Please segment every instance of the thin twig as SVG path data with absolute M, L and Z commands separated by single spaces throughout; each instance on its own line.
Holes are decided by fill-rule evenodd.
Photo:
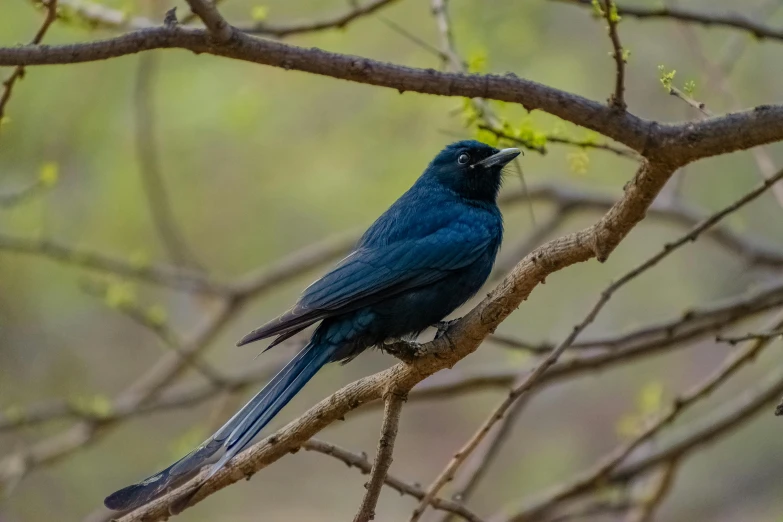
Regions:
M 375 519 L 375 509 L 393 459 L 393 449 L 398 430 L 400 414 L 406 398 L 406 394 L 401 395 L 390 390 L 385 398 L 385 406 L 383 419 L 376 457 L 371 470 L 370 479 L 365 486 L 366 491 L 357 514 L 354 518 L 354 522 L 367 522 Z
M 27 202 L 44 192 L 51 187 L 53 181 L 39 176 L 39 179 L 23 188 L 19 190 L 2 193 L 0 193 L 0 208 L 10 208 Z
M 512 389 L 504 400 L 493 412 L 479 429 L 456 454 L 427 490 L 427 495 L 413 512 L 410 522 L 417 522 L 426 508 L 428 501 L 436 495 L 445 484 L 452 480 L 457 470 L 486 435 L 494 424 L 502 418 L 514 402 L 528 391 L 543 373 L 557 361 L 560 356 L 591 323 L 616 291 L 635 278 L 655 265 L 683 245 L 696 240 L 700 233 L 762 194 L 773 184 L 783 177 L 783 169 L 778 174 L 724 209 L 714 214 L 695 227 L 677 241 L 665 245 L 663 250 L 623 276 L 603 291 L 599 299 L 583 321 L 575 327 L 566 339 L 559 345 L 517 386 Z
M 650 490 L 639 506 L 631 512 L 628 522 L 652 522 L 658 509 L 670 492 L 673 486 L 679 467 L 679 458 L 673 458 L 670 462 L 663 464 L 658 476 L 654 478 L 654 483 L 651 485 Z
M 24 77 L 25 71 L 25 67 L 21 65 L 15 68 L 9 77 L 4 80 L 2 84 L 3 88 L 2 93 L 0 93 L 0 129 L 2 129 L 5 117 L 5 110 L 13 91 L 16 82 Z M 41 0 L 41 4 L 46 8 L 46 15 L 42 23 L 37 32 L 31 41 L 31 45 L 39 45 L 46 33 L 57 17 L 57 0 Z
M 189 292 L 197 292 L 224 297 L 235 296 L 240 298 L 252 296 L 269 288 L 289 281 L 294 277 L 334 259 L 348 251 L 355 242 L 357 234 L 347 233 L 333 236 L 309 245 L 282 258 L 271 265 L 252 271 L 229 284 L 217 281 L 199 272 L 190 271 L 170 266 L 135 263 L 94 251 L 83 249 L 46 239 L 26 239 L 0 235 L 0 251 L 39 256 L 76 266 L 115 274 Z
M 508 412 L 517 400 L 522 398 L 534 385 L 538 379 L 542 375 L 553 365 L 573 341 L 581 330 L 575 329 L 568 338 L 550 352 L 544 360 L 518 382 L 482 425 L 457 453 L 428 488 L 425 496 L 414 510 L 409 522 L 415 522 L 419 520 L 431 501 L 448 482 L 452 480 L 460 467 L 486 436 L 495 424 L 503 418 Z
M 257 34 L 279 38 L 285 38 L 290 36 L 332 29 L 343 29 L 356 20 L 373 14 L 397 0 L 370 0 L 365 3 L 351 2 L 348 10 L 322 19 L 298 23 L 282 24 L 275 24 L 264 21 L 248 24 L 238 24 L 237 29 L 250 34 Z
M 451 496 L 454 500 L 464 504 L 471 496 L 500 452 L 512 429 L 518 417 L 524 409 L 525 401 L 517 401 L 503 418 L 490 430 L 483 443 L 472 455 L 460 472 L 454 479 L 454 487 Z M 452 518 L 453 513 L 446 512 L 438 518 L 436 522 L 449 522 Z
M 711 117 L 715 115 L 707 108 L 705 103 L 696 100 L 678 88 L 672 85 L 671 84 L 668 88 L 669 94 L 673 96 L 678 98 L 699 111 L 706 117 Z
M 611 106 L 620 111 L 625 111 L 627 107 L 624 99 L 625 81 L 625 64 L 626 56 L 619 38 L 617 29 L 619 17 L 614 0 L 603 0 L 603 14 L 608 24 L 608 33 L 612 43 L 613 49 L 612 55 L 616 65 L 615 88 L 614 92 L 610 97 L 608 101 Z
M 161 241 L 171 260 L 175 265 L 201 269 L 196 257 L 185 241 L 171 207 L 169 193 L 163 180 L 158 145 L 158 139 L 155 134 L 156 126 L 154 100 L 156 90 L 153 87 L 158 68 L 158 54 L 148 53 L 139 57 L 133 100 L 135 108 L 134 112 L 136 121 L 135 144 L 141 178 L 153 223 Z
M 14 481 L 36 467 L 52 463 L 93 441 L 98 437 L 108 432 L 107 428 L 112 424 L 110 412 L 114 410 L 133 410 L 152 400 L 166 387 L 170 385 L 188 364 L 190 360 L 206 348 L 234 315 L 240 303 L 234 302 L 221 303 L 212 317 L 205 322 L 179 353 L 167 353 L 149 370 L 124 390 L 109 404 L 107 419 L 100 417 L 82 420 L 71 427 L 17 453 L 5 457 L 0 463 L 0 483 Z M 23 462 L 23 466 L 17 466 L 16 462 Z
M 547 144 L 551 143 L 590 149 L 604 150 L 623 157 L 640 160 L 641 156 L 633 150 L 623 147 L 604 142 L 598 142 L 590 140 L 581 140 L 568 138 L 557 135 L 546 135 L 544 139 Z M 490 132 L 499 138 L 503 139 L 516 144 L 522 145 L 531 150 L 544 154 L 548 153 L 546 146 L 539 147 L 509 133 L 501 128 L 493 127 L 486 124 L 479 124 L 477 128 Z
M 203 376 L 213 387 L 220 387 L 225 385 L 225 379 L 210 365 L 199 358 L 190 356 L 184 352 L 181 339 L 168 325 L 165 318 L 158 317 L 154 310 L 142 307 L 136 302 L 124 300 L 120 300 L 109 305 L 158 337 L 165 347 L 180 355 L 186 362 Z M 81 287 L 89 294 L 105 300 L 110 296 L 111 284 L 103 284 L 97 281 L 87 281 Z
M 338 446 L 315 439 L 310 439 L 301 447 L 306 450 L 318 452 L 340 460 L 350 467 L 355 467 L 365 474 L 370 474 L 372 467 L 365 454 L 357 454 L 344 449 Z M 452 513 L 470 522 L 482 522 L 480 518 L 465 507 L 456 502 L 439 498 L 435 498 L 432 504 L 434 508 Z M 384 483 L 401 494 L 411 496 L 418 499 L 422 499 L 425 493 L 419 486 L 405 482 L 387 473 Z
M 644 428 L 640 434 L 627 443 L 617 448 L 586 472 L 581 473 L 574 479 L 563 485 L 557 487 L 542 500 L 518 515 L 514 520 L 535 520 L 548 510 L 563 500 L 575 497 L 601 484 L 642 444 L 656 435 L 664 428 L 670 425 L 684 412 L 692 406 L 707 397 L 745 365 L 756 359 L 759 353 L 770 344 L 771 339 L 760 339 L 731 354 L 721 366 L 713 374 L 672 401 L 672 405 Z M 776 321 L 775 329 L 783 327 L 783 313 Z
M 716 336 L 716 342 L 727 343 L 731 345 L 735 345 L 739 343 L 751 340 L 755 340 L 772 339 L 783 336 L 783 330 L 778 330 L 770 332 L 750 333 L 745 335 L 736 337 L 730 337 Z
M 574 343 L 572 348 L 602 349 L 607 351 L 593 355 L 578 356 L 558 363 L 539 381 L 539 385 L 556 383 L 583 373 L 612 367 L 693 342 L 755 315 L 783 305 L 783 284 L 778 284 L 745 296 L 736 297 L 708 308 L 685 311 L 674 319 L 657 324 L 645 326 L 631 332 L 609 337 Z M 457 370 L 431 377 L 413 388 L 408 397 L 408 401 L 450 399 L 469 392 L 490 389 L 507 390 L 521 370 L 506 366 L 464 372 Z M 70 401 L 57 399 L 23 406 L 8 405 L 0 416 L 0 431 L 70 418 L 96 420 L 92 414 L 75 407 Z M 123 410 L 115 409 L 101 417 L 108 422 L 119 421 L 130 417 L 168 410 L 196 406 L 221 392 L 208 383 L 181 388 L 164 394 L 157 399 L 134 409 Z M 265 381 L 287 361 L 288 355 L 282 354 L 267 366 L 223 378 L 223 385 L 229 390 L 240 393 Z M 506 346 L 528 350 L 533 346 L 501 335 Z M 294 337 L 289 342 L 298 349 L 304 342 L 304 337 Z M 547 353 L 552 347 L 546 343 L 534 348 L 535 352 Z M 379 402 L 374 402 L 357 411 L 368 411 L 379 406 Z
M 704 50 L 700 40 L 691 27 L 681 24 L 683 32 L 688 42 L 687 48 L 694 52 L 698 63 L 702 64 L 710 85 L 716 85 L 727 98 L 733 111 L 741 110 L 741 102 L 731 85 L 729 75 L 735 61 L 739 59 L 744 49 L 747 39 L 735 37 L 734 41 L 726 45 L 729 49 L 725 54 L 729 57 L 719 64 L 714 62 Z M 773 176 L 777 170 L 773 159 L 765 146 L 761 146 L 751 149 L 754 160 L 763 179 Z M 779 0 L 766 4 L 759 14 L 764 18 L 770 16 L 783 5 Z M 783 186 L 775 185 L 772 190 L 780 206 L 783 207 Z
M 668 6 L 660 7 L 651 7 L 618 5 L 617 9 L 619 16 L 629 16 L 642 19 L 670 19 L 707 26 L 719 26 L 744 31 L 759 39 L 767 39 L 783 40 L 783 29 L 778 29 L 750 19 L 736 13 L 710 13 L 679 7 Z M 554 0 L 560 2 L 588 7 L 592 5 L 592 0 Z

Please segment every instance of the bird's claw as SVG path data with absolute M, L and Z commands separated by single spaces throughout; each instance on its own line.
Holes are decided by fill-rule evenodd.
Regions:
M 397 340 L 390 343 L 383 343 L 382 350 L 406 363 L 410 363 L 419 358 L 423 355 L 423 351 L 421 345 L 416 342 L 404 340 Z
M 460 319 L 453 319 L 455 320 L 444 321 L 440 321 L 432 326 L 437 329 L 435 339 L 439 339 L 444 336 L 449 328 Z

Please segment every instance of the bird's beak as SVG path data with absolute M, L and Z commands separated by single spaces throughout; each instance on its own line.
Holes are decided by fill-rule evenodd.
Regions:
M 497 153 L 482 160 L 472 165 L 472 168 L 488 168 L 498 166 L 504 166 L 518 156 L 522 152 L 517 148 L 507 148 L 501 150 Z

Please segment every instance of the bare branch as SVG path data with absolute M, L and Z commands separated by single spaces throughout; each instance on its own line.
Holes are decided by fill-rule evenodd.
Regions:
M 624 99 L 625 65 L 626 57 L 619 36 L 617 29 L 619 18 L 616 5 L 614 0 L 603 0 L 603 14 L 608 24 L 608 32 L 613 48 L 612 55 L 616 65 L 616 74 L 614 94 L 609 99 L 610 106 L 620 111 L 625 111 L 627 107 Z
M 225 295 L 231 291 L 222 284 L 213 281 L 202 274 L 169 266 L 137 264 L 94 251 L 74 247 L 46 239 L 29 239 L 0 235 L 0 251 L 22 254 L 40 256 L 59 262 L 118 275 L 187 291 L 200 292 L 208 294 Z
M 663 158 L 673 167 L 701 158 L 743 149 L 783 139 L 783 106 L 761 106 L 751 110 L 702 121 L 671 125 L 656 124 L 637 117 L 627 112 L 620 113 L 599 103 L 511 75 L 466 75 L 413 68 L 314 49 L 305 49 L 270 40 L 259 39 L 236 31 L 229 45 L 221 45 L 210 38 L 205 30 L 179 27 L 175 32 L 164 27 L 141 30 L 114 38 L 87 43 L 58 46 L 24 46 L 0 49 L 0 65 L 37 65 L 61 63 L 80 63 L 111 58 L 153 49 L 179 48 L 289 69 L 304 71 L 367 84 L 423 93 L 474 98 L 478 97 L 518 103 L 529 110 L 540 109 L 578 125 L 591 129 L 626 145 L 649 158 Z
M 708 396 L 741 368 L 755 359 L 761 351 L 770 344 L 770 339 L 762 339 L 751 343 L 748 347 L 731 354 L 720 368 L 702 382 L 674 400 L 671 407 L 652 422 L 637 436 L 625 445 L 619 447 L 589 470 L 578 475 L 577 478 L 564 485 L 557 487 L 543 499 L 512 519 L 516 522 L 524 520 L 535 520 L 558 503 L 583 493 L 602 484 L 640 445 L 656 435 L 664 428 L 670 425 L 685 411 L 695 404 Z M 775 328 L 783 328 L 783 320 L 778 318 Z
M 280 38 L 332 29 L 343 29 L 352 22 L 366 16 L 373 14 L 396 0 L 372 0 L 362 5 L 353 5 L 346 11 L 317 20 L 289 23 L 272 23 L 266 22 L 240 23 L 234 27 L 239 30 L 251 34 L 258 34 Z M 60 4 L 68 7 L 79 19 L 99 28 L 119 31 L 143 29 L 155 27 L 159 24 L 148 18 L 137 16 L 130 16 L 126 12 L 114 9 L 100 4 L 82 0 L 60 0 Z M 196 15 L 191 11 L 180 20 L 180 24 L 184 25 L 193 22 Z
M 556 135 L 547 135 L 545 138 L 547 144 L 551 143 L 572 146 L 582 148 L 603 150 L 614 153 L 619 156 L 639 160 L 642 158 L 635 151 L 608 143 L 597 142 L 589 140 L 581 140 L 566 138 Z M 524 146 L 529 149 L 534 150 L 543 154 L 549 153 L 546 147 L 541 147 L 537 148 L 524 140 L 510 134 L 499 128 L 479 123 L 478 128 L 485 130 L 490 132 L 499 138 Z
M 471 496 L 500 452 L 511 431 L 518 417 L 524 409 L 525 401 L 516 401 L 508 413 L 490 430 L 483 442 L 466 462 L 460 473 L 455 476 L 452 498 L 464 504 Z M 438 518 L 438 522 L 447 522 L 452 519 L 452 513 L 446 512 Z
M 10 208 L 24 203 L 29 201 L 48 189 L 51 185 L 51 181 L 41 177 L 39 179 L 23 188 L 19 190 L 2 193 L 0 193 L 0 208 Z
M 709 117 L 715 116 L 707 107 L 705 103 L 696 100 L 678 88 L 673 85 L 669 85 L 668 90 L 669 94 L 676 97 L 685 102 L 685 103 L 701 112 L 704 116 Z
M 218 10 L 213 0 L 186 0 L 192 11 L 198 16 L 206 26 L 214 40 L 220 43 L 226 43 L 231 40 L 234 33 L 234 29 L 223 17 Z
M 19 64 L 14 70 L 9 77 L 4 80 L 2 84 L 3 89 L 0 95 L 0 130 L 4 122 L 6 107 L 12 94 L 16 82 L 24 77 L 25 71 L 23 64 Z M 48 30 L 57 17 L 57 0 L 41 0 L 41 4 L 46 8 L 46 15 L 40 27 L 30 43 L 30 46 L 38 46 Z
M 331 444 L 315 439 L 311 439 L 303 444 L 302 448 L 308 451 L 314 451 L 337 458 L 350 467 L 355 467 L 365 474 L 369 474 L 372 467 L 365 454 L 360 455 Z M 479 517 L 460 504 L 452 501 L 436 498 L 432 504 L 434 508 L 452 513 L 470 522 L 482 522 Z M 420 487 L 413 485 L 387 474 L 385 484 L 401 494 L 420 499 L 424 496 L 424 492 Z
M 720 342 L 727 343 L 731 345 L 735 345 L 739 343 L 751 340 L 756 340 L 773 339 L 777 337 L 783 337 L 783 330 L 774 330 L 776 331 L 757 333 L 749 333 L 745 335 L 737 337 L 730 337 L 716 336 L 716 342 Z
M 343 29 L 352 22 L 360 18 L 373 14 L 397 0 L 369 0 L 363 4 L 356 2 L 349 4 L 349 9 L 343 12 L 317 20 L 286 24 L 273 24 L 265 22 L 260 22 L 250 25 L 238 25 L 237 28 L 249 34 L 256 34 L 284 38 L 305 33 L 316 32 L 331 29 Z
M 190 356 L 183 350 L 182 343 L 177 334 L 167 326 L 165 318 L 158 318 L 152 309 L 142 307 L 134 302 L 121 301 L 113 304 L 113 308 L 129 318 L 142 327 L 150 331 L 158 337 L 165 347 L 180 355 L 187 364 L 195 369 L 209 381 L 212 386 L 219 387 L 224 385 L 225 379 L 209 364 L 195 357 Z M 83 288 L 87 293 L 104 300 L 108 297 L 110 290 L 110 285 L 100 283 L 96 281 L 91 281 L 84 284 Z
M 357 514 L 354 518 L 354 522 L 367 522 L 375 519 L 375 509 L 393 459 L 393 450 L 399 424 L 399 419 L 407 394 L 400 395 L 391 390 L 385 396 L 385 408 L 376 457 L 371 470 L 370 479 L 365 486 L 366 491 Z
M 461 448 L 428 489 L 425 497 L 414 511 L 410 521 L 415 522 L 420 518 L 428 503 L 440 490 L 447 483 L 454 478 L 456 472 L 487 434 L 495 423 L 503 417 L 515 401 L 531 389 L 541 375 L 555 363 L 565 350 L 571 346 L 580 333 L 591 324 L 615 292 L 626 284 L 654 266 L 684 244 L 695 241 L 699 234 L 728 215 L 761 195 L 773 184 L 783 178 L 783 169 L 775 177 L 765 182 L 759 187 L 704 221 L 678 240 L 665 246 L 663 250 L 623 276 L 603 291 L 600 298 L 582 322 L 574 328 L 567 338 L 559 345 L 519 384 L 512 389 L 504 400 L 465 445 Z M 627 453 L 620 457 L 614 466 L 627 456 Z M 635 447 L 634 446 L 627 450 L 629 454 Z M 558 502 L 565 497 L 557 497 Z M 607 473 L 602 471 L 602 477 Z
M 139 56 L 134 97 L 136 123 L 135 142 L 141 177 L 153 222 L 162 243 L 175 265 L 196 268 L 200 267 L 196 257 L 185 241 L 172 211 L 168 192 L 164 183 L 160 165 L 160 158 L 157 139 L 155 135 L 155 113 L 154 102 L 155 92 L 153 86 L 158 64 L 157 55 L 149 53 Z
M 620 5 L 617 9 L 619 15 L 634 17 L 641 19 L 670 19 L 709 26 L 717 26 L 735 29 L 747 32 L 759 39 L 765 39 L 783 40 L 783 29 L 774 28 L 747 18 L 740 14 L 732 13 L 719 14 L 703 12 L 675 6 L 649 7 L 641 7 Z M 560 2 L 590 7 L 592 0 L 554 0 Z
M 230 284 L 218 282 L 200 273 L 163 265 L 151 265 L 137 264 L 89 250 L 79 249 L 49 240 L 24 239 L 0 235 L 0 251 L 40 256 L 61 262 L 157 284 L 186 291 L 197 292 L 224 297 L 234 296 L 238 298 L 251 297 L 271 287 L 284 283 L 301 274 L 343 254 L 350 248 L 355 240 L 356 234 L 338 234 L 283 257 L 271 265 L 249 273 Z
M 658 477 L 654 477 L 654 484 L 651 485 L 650 491 L 639 507 L 633 510 L 627 522 L 653 522 L 655 514 L 672 489 L 679 467 L 679 459 L 675 458 L 663 465 Z

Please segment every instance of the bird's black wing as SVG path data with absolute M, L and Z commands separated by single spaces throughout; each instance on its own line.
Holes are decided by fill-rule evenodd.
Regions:
M 277 335 L 286 338 L 314 323 L 324 318 L 345 313 L 382 300 L 403 291 L 431 284 L 447 276 L 449 272 L 465 267 L 476 261 L 491 245 L 497 239 L 490 229 L 480 223 L 470 223 L 459 219 L 423 237 L 395 242 L 391 244 L 359 248 L 345 258 L 331 271 L 308 287 L 294 306 L 287 312 L 245 336 L 238 344 L 242 345 L 261 339 Z

